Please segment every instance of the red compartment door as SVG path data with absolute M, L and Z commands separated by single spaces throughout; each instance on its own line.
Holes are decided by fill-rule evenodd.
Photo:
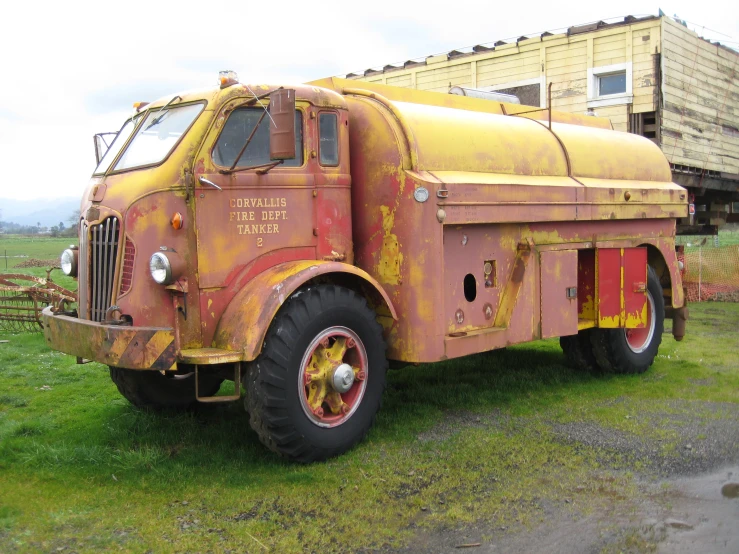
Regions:
M 618 249 L 597 249 L 598 326 L 602 328 L 643 328 L 646 323 L 646 313 L 647 307 L 646 296 L 647 254 L 646 248 L 638 247 Z
M 541 252 L 540 262 L 541 274 L 541 338 L 545 338 L 572 335 L 578 333 L 578 303 L 576 295 L 578 280 L 577 274 L 578 266 L 578 257 L 576 249 L 564 251 L 547 251 Z M 575 294 L 568 294 L 569 290 Z
M 647 248 L 625 248 L 623 252 L 623 265 L 624 283 L 623 288 L 624 308 L 622 316 L 622 327 L 629 328 L 645 328 L 647 320 Z

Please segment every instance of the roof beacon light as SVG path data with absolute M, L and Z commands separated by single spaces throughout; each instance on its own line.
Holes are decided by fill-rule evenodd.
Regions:
M 146 102 L 140 101 L 138 102 L 134 102 L 133 105 L 137 112 L 140 112 L 143 108 L 149 104 L 149 102 Z
M 238 77 L 235 71 L 229 70 L 219 71 L 219 80 L 220 88 L 226 88 L 230 86 L 238 83 Z

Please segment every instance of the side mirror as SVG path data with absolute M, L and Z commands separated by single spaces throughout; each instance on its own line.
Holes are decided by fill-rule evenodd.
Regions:
M 271 116 L 270 127 L 270 160 L 277 160 L 292 159 L 296 157 L 295 144 L 296 137 L 295 120 L 295 91 L 290 89 L 280 89 L 270 94 L 269 112 Z

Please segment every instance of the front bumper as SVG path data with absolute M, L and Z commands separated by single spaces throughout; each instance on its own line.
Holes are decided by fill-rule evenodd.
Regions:
M 43 330 L 47 344 L 52 348 L 71 355 L 113 366 L 141 370 L 168 370 L 176 368 L 176 351 L 174 330 L 170 328 L 140 327 L 113 325 L 106 325 L 69 316 L 53 314 L 51 306 L 42 311 Z

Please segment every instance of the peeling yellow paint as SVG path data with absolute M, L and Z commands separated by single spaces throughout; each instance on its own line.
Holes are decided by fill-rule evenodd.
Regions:
M 403 258 L 398 241 L 397 236 L 392 231 L 394 224 L 395 214 L 395 210 L 383 205 L 380 207 L 382 214 L 382 224 L 384 235 L 377 271 L 380 283 L 396 285 L 400 284 L 400 268 Z
M 582 310 L 579 314 L 579 318 L 584 319 L 595 319 L 596 315 L 595 302 L 594 296 L 587 294 L 582 304 Z
M 647 315 L 648 303 L 645 303 L 642 308 L 641 313 L 627 313 L 624 327 L 628 329 L 638 328 L 642 328 L 646 326 L 647 320 Z
M 604 328 L 620 328 L 620 319 L 619 315 L 615 315 L 610 317 L 606 316 L 601 316 L 599 320 L 599 327 Z

